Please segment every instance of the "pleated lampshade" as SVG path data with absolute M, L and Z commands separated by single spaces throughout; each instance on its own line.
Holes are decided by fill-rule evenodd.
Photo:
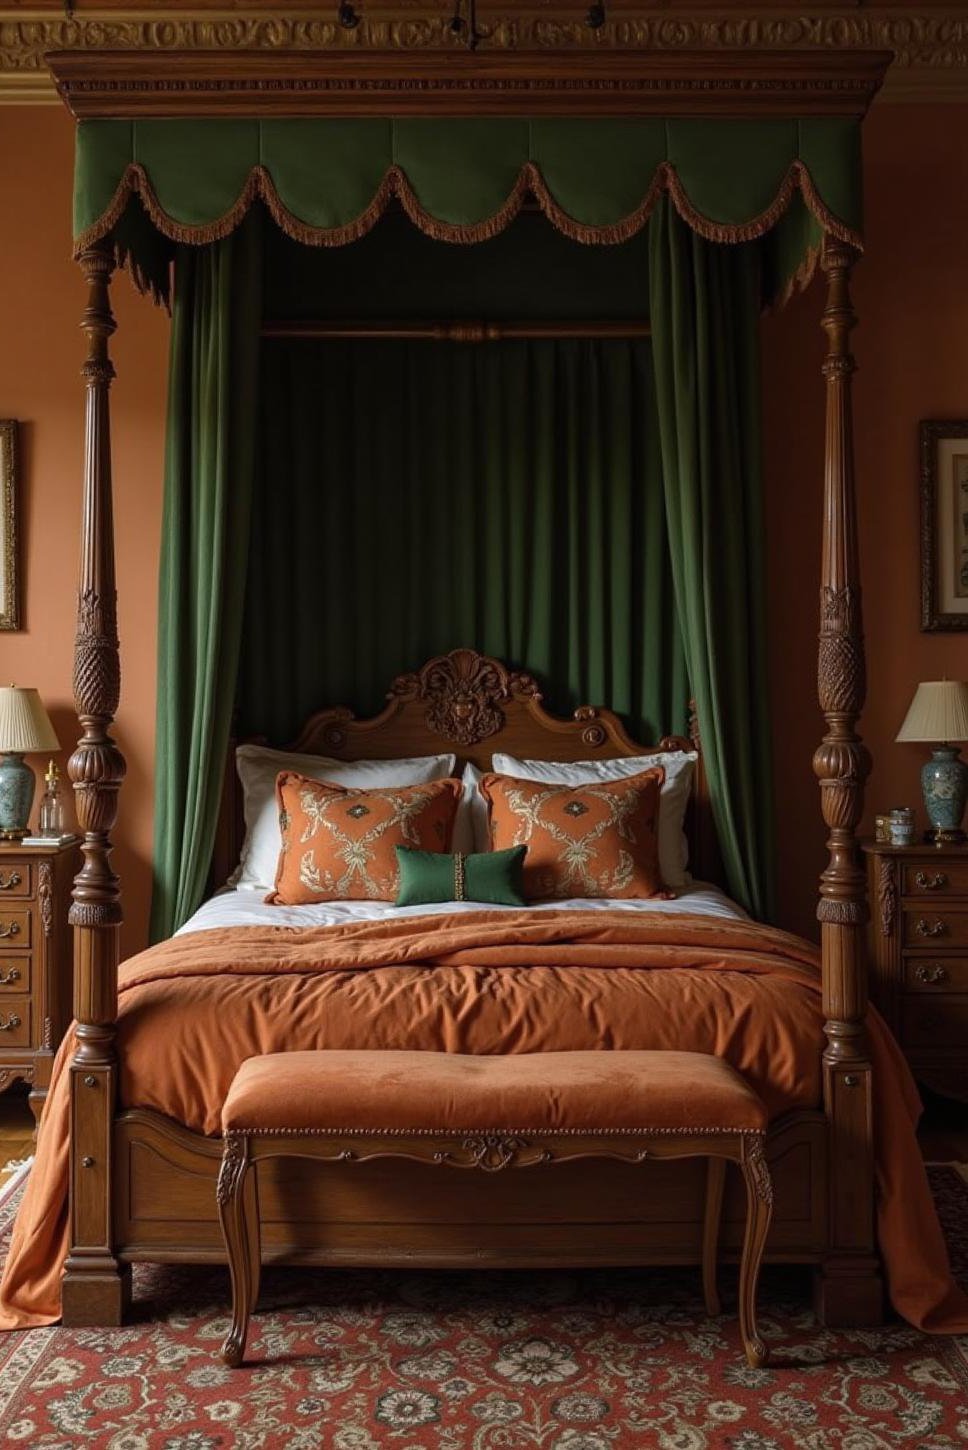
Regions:
M 968 740 L 968 683 L 944 680 L 920 683 L 896 738 L 900 742 L 951 742 Z
M 60 744 L 36 688 L 11 686 L 0 687 L 0 752 L 20 754 L 60 750 Z

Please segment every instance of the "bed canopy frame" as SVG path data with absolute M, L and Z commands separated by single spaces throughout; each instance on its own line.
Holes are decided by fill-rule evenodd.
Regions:
M 125 259 L 142 285 L 163 294 L 171 241 L 206 241 L 225 234 L 257 196 L 290 233 L 322 245 L 360 234 L 393 195 L 432 234 L 470 241 L 474 227 L 434 213 L 403 165 L 381 152 L 388 125 L 397 127 L 392 152 L 397 159 L 432 118 L 535 118 L 528 138 L 497 170 L 512 182 L 497 210 L 504 224 L 530 193 L 554 223 L 589 242 L 618 219 L 576 219 L 567 157 L 576 117 L 656 131 L 651 163 L 634 211 L 638 226 L 664 190 L 691 226 L 717 241 L 765 234 L 799 192 L 823 238 L 826 420 L 818 689 L 826 730 L 813 758 L 830 856 L 820 882 L 824 1029 L 822 1151 L 809 1193 L 820 1198 L 820 1251 L 778 1253 L 818 1264 L 818 1310 L 829 1323 L 873 1323 L 882 1315 L 882 1292 L 874 1238 L 871 1067 L 866 1046 L 865 887 L 855 848 L 870 757 L 855 728 L 866 696 L 851 415 L 851 274 L 861 243 L 848 192 L 826 164 L 817 137 L 857 128 L 891 56 L 848 52 L 652 54 L 631 51 L 383 53 L 346 45 L 331 53 L 57 54 L 48 59 L 63 99 L 82 125 L 79 158 L 77 258 L 89 290 L 81 325 L 87 337 L 85 466 L 74 690 L 82 734 L 69 764 L 85 858 L 73 892 L 76 1047 L 71 1069 L 70 1249 L 62 1291 L 66 1324 L 120 1323 L 127 1297 L 130 1253 L 115 1208 L 131 1163 L 119 1161 L 117 999 L 121 889 L 109 859 L 125 762 L 110 732 L 121 694 L 115 587 L 109 406 L 112 272 Z M 302 172 L 265 160 L 298 125 L 336 121 L 373 127 L 372 192 L 364 203 L 298 221 Z M 743 218 L 715 219 L 722 194 L 703 201 L 701 183 L 687 181 L 689 128 L 712 121 L 728 137 L 755 123 L 772 126 L 773 194 Z M 167 172 L 161 127 L 198 118 L 227 128 L 225 178 L 245 181 L 231 214 L 202 215 L 196 197 L 177 194 L 188 167 L 184 149 L 173 148 Z M 124 229 L 131 195 L 139 196 L 162 247 L 156 266 Z M 166 1129 L 174 1156 L 188 1152 L 171 1124 Z M 839 146 L 856 169 L 856 139 Z M 219 1258 L 200 1247 L 180 1257 Z M 775 138 L 783 133 L 788 154 L 778 156 Z

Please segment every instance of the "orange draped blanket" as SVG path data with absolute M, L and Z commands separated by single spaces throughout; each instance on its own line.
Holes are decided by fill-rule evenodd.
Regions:
M 690 914 L 528 911 L 401 918 L 314 929 L 226 928 L 182 935 L 129 960 L 119 975 L 120 1106 L 153 1109 L 205 1134 L 218 1133 L 221 1105 L 240 1062 L 259 1053 L 315 1048 L 400 1048 L 477 1053 L 591 1049 L 682 1049 L 719 1054 L 733 1064 L 764 1099 L 771 1115 L 820 1103 L 821 1016 L 819 963 L 815 949 L 795 937 L 752 923 Z M 874 1074 L 878 1230 L 892 1302 L 910 1323 L 934 1332 L 968 1332 L 968 1299 L 954 1286 L 914 1132 L 921 1104 L 906 1065 L 884 1023 L 872 1012 L 868 1030 Z M 39 1135 L 38 1148 L 0 1286 L 0 1328 L 20 1328 L 57 1321 L 66 1241 L 70 1033 L 59 1053 Z

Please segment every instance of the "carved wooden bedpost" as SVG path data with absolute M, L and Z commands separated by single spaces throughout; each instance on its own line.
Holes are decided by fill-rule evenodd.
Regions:
M 824 1102 L 830 1126 L 830 1251 L 818 1280 L 818 1308 L 826 1323 L 874 1324 L 882 1318 L 883 1295 L 874 1243 L 871 1069 L 866 1046 L 867 972 L 864 935 L 867 912 L 865 877 L 857 859 L 857 838 L 870 757 L 855 728 L 865 700 L 866 686 L 855 497 L 851 391 L 854 364 L 849 335 L 856 322 L 848 286 L 855 257 L 852 249 L 828 237 L 821 260 L 829 288 L 822 323 L 829 344 L 823 368 L 826 385 L 825 478 L 818 676 L 819 701 L 828 727 L 812 763 L 820 785 L 823 817 L 829 830 L 829 862 L 821 878 L 818 917 L 821 924 L 823 1003 L 827 1044 L 823 1058 Z
M 118 794 L 126 763 L 109 733 L 119 702 L 120 671 L 117 633 L 109 409 L 109 392 L 114 373 L 107 346 L 115 327 L 108 292 L 114 264 L 110 247 L 103 243 L 82 253 L 79 260 L 90 291 L 81 325 L 89 342 L 83 371 L 86 393 L 84 489 L 77 627 L 74 658 L 74 693 L 82 734 L 68 767 L 74 787 L 77 817 L 83 834 L 84 864 L 75 881 L 70 919 L 74 930 L 74 1006 L 77 1046 L 70 1070 L 71 1134 L 69 1250 L 63 1287 L 64 1322 L 71 1325 L 120 1323 L 125 1308 L 130 1273 L 113 1258 L 111 1211 L 112 1130 L 117 1076 L 115 1033 L 121 908 L 119 882 L 112 869 L 110 833 L 116 819 Z

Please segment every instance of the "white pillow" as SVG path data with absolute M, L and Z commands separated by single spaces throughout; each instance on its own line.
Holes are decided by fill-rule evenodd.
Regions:
M 280 847 L 280 837 L 275 790 L 276 778 L 280 772 L 290 770 L 316 780 L 325 780 L 343 786 L 363 789 L 412 786 L 453 776 L 457 758 L 452 754 L 393 760 L 366 760 L 342 762 L 315 755 L 289 753 L 249 744 L 236 748 L 236 767 L 242 787 L 245 833 L 239 865 L 229 878 L 228 885 L 242 888 L 270 890 L 275 879 Z
M 466 854 L 485 852 L 490 849 L 488 806 L 478 788 L 483 773 L 472 763 L 466 763 L 462 777 L 463 792 L 456 816 L 452 841 L 452 851 Z
M 630 778 L 657 765 L 663 766 L 666 773 L 660 797 L 658 832 L 658 848 L 660 872 L 665 883 L 670 889 L 679 890 L 691 884 L 688 868 L 688 843 L 682 827 L 690 793 L 693 773 L 698 756 L 696 752 L 669 752 L 616 759 L 569 763 L 519 759 L 501 752 L 493 755 L 492 766 L 495 773 L 546 783 L 575 786 Z

